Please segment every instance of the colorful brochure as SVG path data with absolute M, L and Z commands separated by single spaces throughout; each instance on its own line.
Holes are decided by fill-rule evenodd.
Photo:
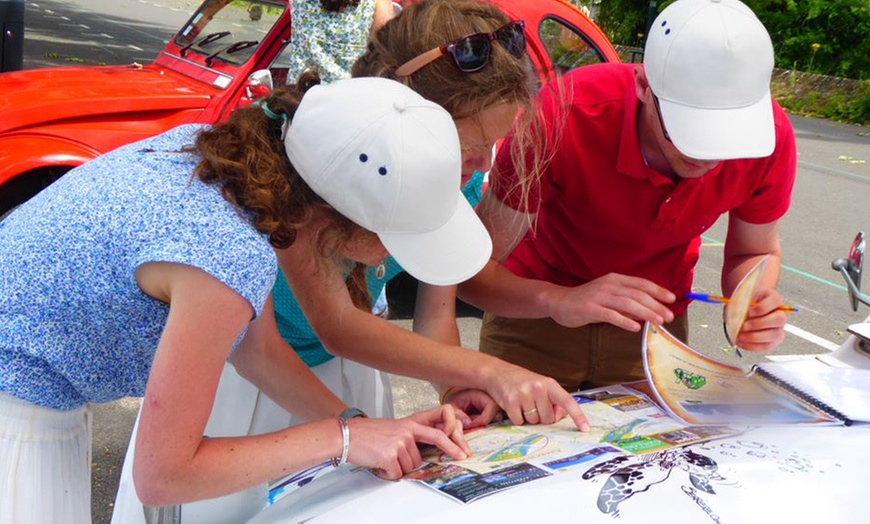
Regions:
M 455 462 L 435 448 L 424 450 L 424 466 L 402 478 L 418 481 L 463 503 L 527 482 L 587 466 L 621 455 L 638 455 L 735 434 L 737 430 L 725 428 L 689 428 L 670 417 L 641 392 L 621 385 L 578 393 L 573 396 L 581 405 L 592 428 L 590 432 L 579 432 L 569 417 L 551 425 L 529 425 L 515 426 L 509 423 L 494 424 L 467 432 L 466 438 L 473 452 L 470 458 Z

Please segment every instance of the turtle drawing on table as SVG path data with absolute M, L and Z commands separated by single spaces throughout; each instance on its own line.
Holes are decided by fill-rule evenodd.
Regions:
M 598 495 L 597 506 L 602 513 L 617 515 L 618 506 L 633 495 L 647 491 L 653 486 L 664 482 L 669 478 L 674 469 L 680 469 L 689 473 L 689 480 L 694 488 L 709 494 L 716 494 L 711 481 L 726 480 L 718 474 L 718 463 L 710 457 L 685 448 L 674 448 L 641 456 L 620 456 L 597 465 L 586 471 L 582 477 L 586 481 L 602 475 L 609 475 Z

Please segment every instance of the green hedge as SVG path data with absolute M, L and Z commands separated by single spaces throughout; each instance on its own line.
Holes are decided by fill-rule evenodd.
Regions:
M 777 98 L 785 108 L 792 112 L 859 124 L 870 124 L 870 23 L 870 0 L 742 0 L 754 11 L 770 33 L 774 45 L 776 68 L 794 72 L 791 85 L 773 86 Z M 594 1 L 574 0 L 579 3 L 594 4 L 593 12 L 595 20 L 614 44 L 635 47 L 643 46 L 647 24 L 673 0 L 654 1 L 646 0 L 598 0 Z M 862 81 L 849 90 L 807 88 L 796 81 L 798 71 Z
M 743 0 L 754 11 L 770 33 L 774 45 L 777 67 L 860 80 L 870 79 L 870 0 Z M 652 1 L 648 0 L 600 0 L 586 4 L 595 4 L 595 20 L 613 43 L 631 46 L 643 46 L 647 23 L 673 0 Z

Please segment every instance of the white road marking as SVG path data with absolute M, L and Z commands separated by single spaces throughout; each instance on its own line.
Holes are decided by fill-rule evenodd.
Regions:
M 771 355 L 766 357 L 769 361 L 782 362 L 800 360 L 816 356 L 812 354 L 798 354 L 796 355 Z
M 66 39 L 54 37 L 50 37 L 36 33 L 30 33 L 28 36 L 29 40 L 50 42 L 50 43 L 59 45 L 70 44 L 79 44 L 93 46 L 101 46 L 110 49 L 128 49 L 132 46 L 127 45 L 123 45 L 103 40 L 82 40 Z
M 839 348 L 839 345 L 835 343 L 814 334 L 790 324 L 786 324 L 785 331 L 793 335 L 800 337 L 829 351 L 833 351 Z

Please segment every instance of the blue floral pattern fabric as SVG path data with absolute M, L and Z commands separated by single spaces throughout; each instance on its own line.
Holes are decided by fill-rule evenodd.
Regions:
M 272 290 L 276 321 L 281 335 L 310 368 L 334 358 L 324 347 L 305 317 L 303 311 L 293 295 L 281 271 Z M 368 268 L 366 275 L 367 286 L 373 306 L 387 282 L 404 270 L 393 257 L 387 257 L 384 263 L 386 271 L 383 278 L 378 280 L 375 267 Z M 477 171 L 462 189 L 463 194 L 472 206 L 476 206 L 481 200 L 484 174 Z
M 252 305 L 252 315 L 259 315 L 276 277 L 277 259 L 265 236 L 255 230 L 246 217 L 222 197 L 218 186 L 206 185 L 191 175 L 200 158 L 194 153 L 182 152 L 182 146 L 191 144 L 202 125 L 187 125 L 108 153 L 73 170 L 0 222 L 0 390 L 16 397 L 52 409 L 69 410 L 90 402 L 107 402 L 126 396 L 142 396 L 156 348 L 168 315 L 168 305 L 145 295 L 136 284 L 135 272 L 140 265 L 153 261 L 173 262 L 200 268 L 237 292 Z
M 356 59 L 364 53 L 373 21 L 376 0 L 360 0 L 356 7 L 348 7 L 342 12 L 328 12 L 323 10 L 319 0 L 292 0 L 291 5 L 291 16 L 292 34 L 288 47 L 290 62 L 288 73 L 288 82 L 294 82 L 298 75 L 308 69 L 315 69 L 325 83 L 349 77 L 349 71 Z

